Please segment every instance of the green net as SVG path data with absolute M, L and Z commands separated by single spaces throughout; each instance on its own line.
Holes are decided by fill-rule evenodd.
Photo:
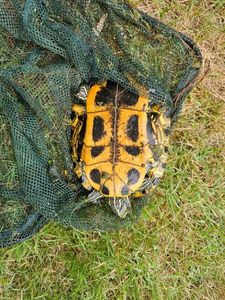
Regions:
M 0 246 L 4 247 L 21 241 L 30 237 L 50 220 L 75 228 L 97 230 L 113 230 L 136 220 L 149 198 L 139 198 L 132 202 L 132 213 L 124 220 L 118 218 L 112 211 L 107 203 L 103 201 L 98 205 L 85 202 L 86 193 L 73 171 L 70 150 L 71 128 L 70 124 L 71 106 L 75 101 L 75 96 L 81 84 L 88 84 L 108 79 L 116 82 L 131 91 L 150 98 L 152 102 L 165 106 L 169 112 L 172 122 L 176 120 L 185 97 L 190 91 L 193 83 L 199 72 L 202 61 L 201 53 L 192 40 L 144 13 L 133 8 L 127 1 L 111 0 L 48 0 L 0 0 L 0 115 L 1 129 L 0 152 L 1 159 L 0 224 Z

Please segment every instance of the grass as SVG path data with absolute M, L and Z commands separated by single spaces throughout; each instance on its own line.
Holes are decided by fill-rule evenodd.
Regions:
M 206 300 L 225 300 L 224 268 L 225 262 L 224 250 L 223 201 L 225 197 L 224 180 L 224 164 L 225 159 L 224 136 L 225 124 L 224 120 L 225 82 L 224 46 L 223 42 L 224 28 L 223 8 L 225 1 L 194 1 L 171 1 L 147 0 L 145 1 L 132 1 L 140 8 L 193 38 L 199 45 L 205 58 L 210 59 L 211 67 L 207 76 L 190 95 L 186 101 L 183 111 L 171 137 L 172 143 L 169 162 L 165 178 L 138 222 L 127 229 L 112 233 L 104 233 L 82 232 L 65 228 L 55 224 L 49 224 L 31 240 L 7 249 L 0 250 L 0 299 L 9 300 L 19 300 L 43 299 L 47 300 L 72 299 L 161 300 L 187 299 Z

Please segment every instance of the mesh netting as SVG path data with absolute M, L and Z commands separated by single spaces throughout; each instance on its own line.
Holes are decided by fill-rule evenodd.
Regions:
M 57 0 L 0 0 L 0 37 L 1 43 L 0 52 L 0 105 L 1 135 L 0 147 L 1 163 L 0 234 L 0 246 L 7 246 L 25 239 L 31 236 L 50 220 L 79 229 L 110 230 L 118 228 L 136 220 L 149 197 L 134 200 L 132 204 L 132 213 L 124 220 L 119 219 L 112 211 L 107 203 L 102 201 L 100 205 L 91 204 L 84 201 L 87 195 L 73 171 L 70 150 L 71 128 L 70 124 L 71 106 L 75 101 L 75 96 L 81 84 L 95 83 L 107 79 L 114 81 L 133 92 L 150 98 L 152 102 L 165 106 L 169 111 L 172 122 L 176 120 L 183 102 L 200 70 L 202 60 L 200 52 L 191 39 L 143 13 L 138 11 L 125 1 L 113 0 L 92 0 L 87 1 Z

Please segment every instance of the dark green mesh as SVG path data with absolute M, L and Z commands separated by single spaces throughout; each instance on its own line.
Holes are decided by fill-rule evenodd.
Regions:
M 111 210 L 108 204 L 104 201 L 99 205 L 85 203 L 86 193 L 72 172 L 72 163 L 70 155 L 70 123 L 71 105 L 75 100 L 75 95 L 81 84 L 98 82 L 104 79 L 115 81 L 134 92 L 149 97 L 152 102 L 159 103 L 167 107 L 173 122 L 175 121 L 181 108 L 184 98 L 190 90 L 191 84 L 199 72 L 202 60 L 200 52 L 192 40 L 145 14 L 136 10 L 125 1 L 113 0 L 66 1 L 52 0 L 0 0 L 0 101 L 1 139 L 0 143 L 1 167 L 0 230 L 0 246 L 6 246 L 23 240 L 33 235 L 50 219 L 65 225 L 81 229 L 110 230 L 118 228 L 137 218 L 147 199 L 136 200 L 132 203 L 133 214 L 121 221 Z M 99 20 L 106 18 L 100 36 L 94 34 L 94 29 L 99 28 Z M 68 174 L 64 175 L 66 169 Z

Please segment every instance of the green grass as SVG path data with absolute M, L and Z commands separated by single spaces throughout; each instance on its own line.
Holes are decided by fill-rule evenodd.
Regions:
M 151 1 L 132 1 L 142 9 L 188 35 L 197 41 L 205 57 L 211 60 L 211 69 L 207 76 L 191 94 L 186 101 L 183 111 L 171 137 L 171 147 L 169 164 L 163 181 L 137 223 L 126 229 L 113 233 L 88 233 L 64 228 L 55 224 L 49 224 L 31 240 L 7 249 L 0 250 L 0 299 L 9 300 L 47 299 L 51 300 L 66 299 L 77 299 L 162 300 L 186 299 L 207 300 L 220 300 L 225 299 L 224 267 L 225 263 L 224 249 L 224 216 L 223 201 L 225 197 L 224 175 L 225 147 L 224 148 L 225 79 L 222 74 L 225 70 L 225 60 L 223 40 L 224 29 L 223 8 L 225 1 L 165 1 L 153 0 Z

